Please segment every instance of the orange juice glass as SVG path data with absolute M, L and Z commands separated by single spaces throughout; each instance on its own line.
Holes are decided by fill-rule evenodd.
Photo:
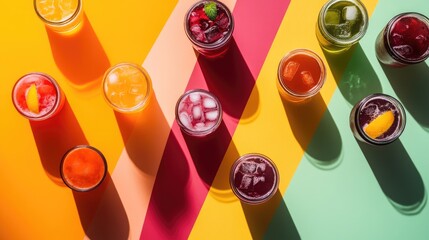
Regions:
M 93 147 L 85 145 L 80 145 L 71 149 L 63 156 L 60 169 L 61 176 L 65 184 L 71 189 L 75 191 L 84 192 L 89 191 L 94 189 L 101 184 L 104 179 L 107 172 L 107 163 L 102 153 L 97 149 Z
M 80 28 L 83 18 L 82 1 L 80 0 L 34 0 L 34 7 L 36 12 L 40 19 L 44 22 L 46 26 L 57 32 L 63 33 L 67 33 L 74 32 Z

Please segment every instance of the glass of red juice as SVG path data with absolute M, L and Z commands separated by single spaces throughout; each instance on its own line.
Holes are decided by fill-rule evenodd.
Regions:
M 222 121 L 222 108 L 218 98 L 214 94 L 202 89 L 196 89 L 185 92 L 179 99 L 176 105 L 176 119 L 181 129 L 190 136 L 201 137 L 207 136 L 216 131 Z
M 14 105 L 18 112 L 29 120 L 38 121 L 49 119 L 57 114 L 62 108 L 64 104 L 65 96 L 56 81 L 50 76 L 44 73 L 30 73 L 21 77 L 15 84 L 12 91 L 12 100 Z
M 295 49 L 284 56 L 280 62 L 278 68 L 278 77 L 277 86 L 280 93 L 284 98 L 292 102 L 303 102 L 310 99 L 320 91 L 326 79 L 326 72 L 324 64 L 320 57 L 315 53 L 307 49 Z
M 203 0 L 197 2 L 191 6 L 185 16 L 184 22 L 185 32 L 188 38 L 192 43 L 194 48 L 201 54 L 210 58 L 214 58 L 223 55 L 227 50 L 231 41 L 234 28 L 234 20 L 230 11 L 226 5 L 219 1 L 211 1 Z
M 429 56 L 429 19 L 425 16 L 421 14 L 413 12 L 409 12 L 405 13 L 402 13 L 391 19 L 379 34 L 376 41 L 376 54 L 379 61 L 386 65 L 394 67 L 400 67 L 412 64 L 416 64 L 426 60 Z
M 268 201 L 276 192 L 279 182 L 279 173 L 273 161 L 266 156 L 258 153 L 250 153 L 242 156 L 236 160 L 231 169 L 230 176 L 230 185 L 235 195 L 242 201 L 249 204 L 259 204 Z
M 396 140 L 402 133 L 406 124 L 406 118 L 405 111 L 401 103 L 394 98 L 386 94 L 376 93 L 377 94 L 372 94 L 364 98 L 355 105 L 350 114 L 350 126 L 355 138 L 363 142 L 375 145 L 386 145 Z
M 84 192 L 92 190 L 99 186 L 105 178 L 107 171 L 107 163 L 103 154 L 97 149 L 91 146 L 85 145 L 79 145 L 66 152 L 62 159 L 60 166 L 60 172 L 64 183 L 72 190 L 80 192 Z

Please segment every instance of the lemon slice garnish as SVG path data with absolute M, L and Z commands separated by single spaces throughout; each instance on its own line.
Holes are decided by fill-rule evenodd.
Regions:
M 392 125 L 394 121 L 394 115 L 393 111 L 390 110 L 383 113 L 378 116 L 363 129 L 367 136 L 368 136 L 373 139 L 375 139 L 380 136 L 384 134 Z
M 38 114 L 39 112 L 39 101 L 37 89 L 35 84 L 32 84 L 29 89 L 26 96 L 26 102 L 29 110 L 34 113 Z

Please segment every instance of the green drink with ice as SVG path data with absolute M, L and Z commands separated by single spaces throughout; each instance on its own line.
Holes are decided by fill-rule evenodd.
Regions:
M 358 0 L 330 0 L 322 8 L 319 14 L 316 30 L 316 35 L 321 46 L 326 50 L 332 52 L 337 52 L 346 50 L 358 42 L 365 34 L 368 26 L 368 15 L 365 6 Z

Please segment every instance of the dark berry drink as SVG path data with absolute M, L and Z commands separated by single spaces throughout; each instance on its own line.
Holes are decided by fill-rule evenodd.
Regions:
M 183 131 L 192 136 L 196 136 L 201 137 L 206 136 L 215 131 L 219 126 L 222 120 L 222 109 L 218 99 L 211 93 L 205 90 L 200 89 L 196 89 L 187 92 L 180 97 L 176 105 L 176 120 Z
M 256 204 L 264 202 L 270 199 L 275 193 L 278 187 L 279 179 L 279 175 L 275 165 L 268 157 L 260 154 L 246 154 L 239 158 L 234 164 L 231 170 L 230 181 L 231 187 L 236 196 L 241 200 L 247 203 Z
M 356 138 L 362 141 L 377 145 L 382 145 L 390 143 L 397 139 L 400 136 L 404 129 L 406 121 L 405 116 L 405 112 L 401 104 L 397 100 L 390 96 L 382 94 L 373 94 L 361 100 L 352 110 L 350 118 L 351 128 Z
M 403 66 L 411 64 L 415 64 L 426 60 L 429 55 L 429 19 L 426 17 L 418 13 L 404 13 L 398 15 L 391 19 L 384 29 L 380 33 L 376 42 L 376 51 L 379 61 L 386 65 L 395 66 Z
M 218 1 L 199 1 L 191 7 L 185 17 L 185 32 L 196 50 L 207 57 L 216 57 L 221 55 L 226 52 L 231 39 L 234 26 L 234 23 L 232 15 L 228 8 L 222 3 Z

